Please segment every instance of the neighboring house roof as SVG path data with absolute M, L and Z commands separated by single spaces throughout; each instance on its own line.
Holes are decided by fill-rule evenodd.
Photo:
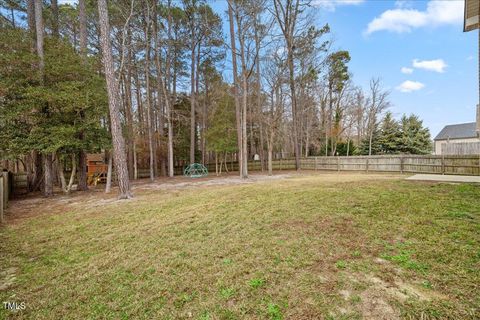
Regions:
M 461 124 L 449 125 L 445 126 L 440 132 L 434 139 L 435 140 L 459 139 L 464 138 L 477 138 L 476 127 L 476 122 L 472 122 L 470 123 L 465 123 Z

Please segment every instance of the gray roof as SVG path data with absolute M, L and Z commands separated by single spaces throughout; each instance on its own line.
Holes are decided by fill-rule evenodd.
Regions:
M 457 139 L 466 138 L 477 138 L 476 129 L 476 122 L 472 122 L 470 123 L 465 123 L 461 124 L 449 125 L 445 126 L 440 132 L 434 139 L 435 140 Z

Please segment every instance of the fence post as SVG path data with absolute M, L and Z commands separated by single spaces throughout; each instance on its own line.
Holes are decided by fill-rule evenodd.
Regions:
M 282 158 L 280 158 L 279 165 L 279 169 L 281 172 L 282 168 Z
M 402 156 L 400 156 L 400 171 L 402 175 L 404 172 L 404 157 Z
M 3 196 L 4 192 L 3 187 L 4 186 L 3 179 L 3 175 L 0 175 L 0 223 L 3 223 L 4 221 L 4 206 L 3 202 L 4 198 Z
M 366 172 L 369 172 L 369 158 L 366 158 Z
M 340 170 L 340 158 L 341 157 L 337 156 L 337 172 L 341 171 Z
M 318 166 L 317 161 L 318 157 L 315 157 L 315 171 L 317 171 L 318 170 Z
M 446 174 L 445 173 L 445 163 L 444 154 L 442 153 L 441 161 L 441 165 L 442 175 Z
M 6 171 L 2 172 L 3 180 L 3 207 L 5 210 L 8 206 L 9 194 L 9 177 L 8 172 L 4 172 Z

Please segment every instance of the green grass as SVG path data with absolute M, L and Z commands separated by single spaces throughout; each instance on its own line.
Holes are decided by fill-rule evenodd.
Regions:
M 137 192 L 137 199 L 81 210 L 79 204 L 60 214 L 41 214 L 0 229 L 0 267 L 14 268 L 13 284 L 0 292 L 0 301 L 26 302 L 27 309 L 14 313 L 1 309 L 0 318 L 47 319 L 360 319 L 368 310 L 372 292 L 378 291 L 378 295 L 402 318 L 426 318 L 474 319 L 480 317 L 480 186 L 415 183 L 398 180 L 330 182 L 318 175 L 238 186 L 216 186 L 176 191 L 159 191 Z M 0 269 L 0 287 L 5 278 Z M 384 292 L 380 282 L 388 285 Z M 410 293 L 421 292 L 421 297 Z
M 265 284 L 265 280 L 263 279 L 253 279 L 249 281 L 249 285 L 253 288 L 256 289 L 261 287 Z
M 340 260 L 335 263 L 335 264 L 338 269 L 345 269 L 347 266 L 347 262 L 343 260 Z

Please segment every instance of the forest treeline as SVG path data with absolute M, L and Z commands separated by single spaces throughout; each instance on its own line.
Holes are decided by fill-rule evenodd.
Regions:
M 129 180 L 137 178 L 139 170 L 148 168 L 151 180 L 158 176 L 174 176 L 174 167 L 197 162 L 203 163 L 239 161 L 240 177 L 248 177 L 247 162 L 258 155 L 263 170 L 272 173 L 272 158 L 294 157 L 299 170 L 300 158 L 312 155 L 352 155 L 356 154 L 429 153 L 431 149 L 430 134 L 416 115 L 404 116 L 397 122 L 389 111 L 389 93 L 378 78 L 373 77 L 367 89 L 355 85 L 349 66 L 351 57 L 348 51 L 334 49 L 329 24 L 318 25 L 318 10 L 306 0 L 228 0 L 222 13 L 203 0 L 142 0 L 100 1 L 80 0 L 72 5 L 58 4 L 57 0 L 1 0 L 0 5 L 0 155 L 5 167 L 14 165 L 28 173 L 29 190 L 42 190 L 46 196 L 52 195 L 56 180 L 67 193 L 75 183 L 78 190 L 87 190 L 87 154 L 105 152 L 111 173 L 114 169 L 120 189 L 120 198 L 130 198 Z

